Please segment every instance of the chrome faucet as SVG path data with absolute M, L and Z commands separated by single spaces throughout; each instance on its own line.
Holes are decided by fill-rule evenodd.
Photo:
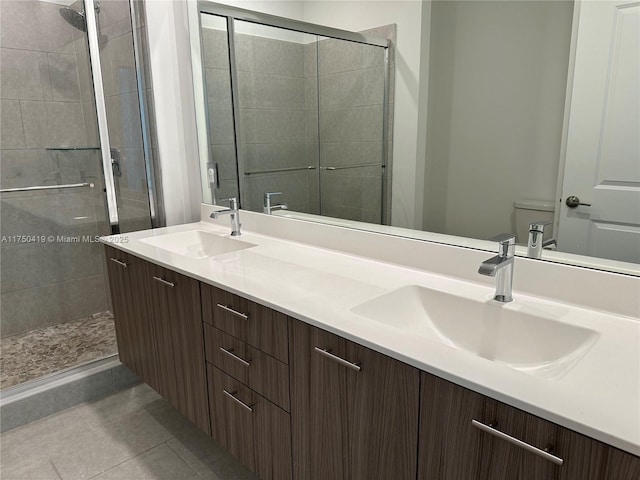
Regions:
M 232 231 L 231 232 L 231 236 L 240 236 L 241 234 L 240 229 L 241 225 L 239 221 L 239 216 L 238 203 L 236 198 L 230 198 L 221 200 L 228 200 L 230 205 L 229 209 L 215 211 L 210 214 L 210 218 L 217 219 L 221 215 L 229 214 L 230 215 Z
M 515 235 L 508 233 L 503 233 L 491 239 L 499 242 L 499 251 L 498 255 L 484 261 L 478 269 L 478 273 L 496 278 L 496 291 L 494 296 L 494 300 L 505 303 L 513 300 L 512 293 L 512 285 L 514 258 L 515 240 Z
M 271 197 L 275 195 L 281 195 L 283 192 L 269 192 L 265 193 L 264 192 L 263 212 L 267 214 L 271 214 L 275 210 L 287 210 L 288 208 L 287 203 L 275 204 L 271 204 Z
M 528 257 L 539 259 L 541 258 L 543 248 L 551 246 L 556 246 L 557 244 L 556 240 L 552 238 L 545 241 L 543 240 L 544 230 L 545 226 L 552 224 L 552 222 L 539 221 L 541 222 L 537 222 L 531 223 L 529 229 L 528 246 L 527 253 Z

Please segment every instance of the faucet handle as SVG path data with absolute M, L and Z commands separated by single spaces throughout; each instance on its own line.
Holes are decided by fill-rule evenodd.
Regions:
M 495 236 L 490 239 L 492 241 L 497 241 L 499 245 L 499 255 L 504 257 L 513 256 L 513 247 L 515 247 L 515 234 L 511 233 L 502 233 Z M 510 253 L 510 249 L 512 250 Z
M 530 232 L 536 232 L 543 233 L 544 231 L 544 227 L 552 224 L 554 222 L 548 221 L 535 221 L 530 224 L 529 229 Z
M 264 194 L 264 198 L 266 199 L 270 199 L 272 196 L 277 195 L 282 195 L 282 192 L 265 192 Z
M 237 198 L 235 197 L 227 197 L 229 198 L 223 198 L 218 200 L 221 201 L 228 201 L 231 209 L 237 209 Z

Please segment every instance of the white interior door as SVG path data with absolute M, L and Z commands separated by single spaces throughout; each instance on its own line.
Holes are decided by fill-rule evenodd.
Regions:
M 640 66 L 640 3 L 620 0 L 581 1 L 576 48 L 575 67 L 568 125 L 566 156 L 558 236 L 558 248 L 562 251 L 630 262 L 640 263 Z M 581 205 L 571 208 L 566 205 L 566 198 L 572 195 L 590 206 Z

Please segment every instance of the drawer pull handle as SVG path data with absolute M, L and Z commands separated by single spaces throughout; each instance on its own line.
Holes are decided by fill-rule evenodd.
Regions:
M 497 425 L 494 423 L 487 425 L 472 418 L 472 425 L 487 433 L 488 433 L 515 445 L 529 452 L 539 456 L 560 466 L 564 463 L 563 459 L 549 453 L 551 449 L 549 448 L 543 450 L 531 445 L 494 428 Z
M 167 281 L 162 278 L 157 276 L 153 276 L 153 279 L 168 287 L 173 288 L 175 287 L 175 284 L 172 282 Z
M 314 348 L 316 352 L 332 360 L 357 372 L 361 371 L 361 365 L 357 364 L 344 359 L 333 354 L 328 350 L 320 348 L 316 346 Z
M 236 397 L 235 396 L 236 392 L 229 392 L 225 389 L 223 389 L 223 393 L 233 400 L 241 406 L 250 412 L 254 411 L 253 410 L 252 406 L 248 405 Z
M 221 351 L 246 367 L 248 367 L 251 365 L 250 361 L 245 360 L 242 358 L 234 354 L 232 350 L 225 349 L 224 347 L 219 347 L 220 351 Z
M 237 311 L 225 305 L 218 303 L 217 306 L 218 307 L 232 314 L 242 318 L 246 320 L 247 318 L 248 320 L 248 315 Z
M 127 268 L 128 264 L 116 258 L 112 257 L 110 257 L 110 260 L 115 263 L 124 268 Z

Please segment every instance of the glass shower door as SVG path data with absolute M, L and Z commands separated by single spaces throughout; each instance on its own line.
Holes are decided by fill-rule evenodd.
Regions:
M 0 349 L 1 353 L 0 388 L 5 388 L 117 353 L 113 323 L 104 270 L 102 248 L 96 239 L 111 232 L 105 197 L 106 190 L 101 143 L 97 125 L 96 101 L 92 72 L 87 21 L 92 20 L 81 0 L 67 7 L 44 1 L 4 0 L 0 2 L 1 58 L 2 136 L 0 140 Z M 125 230 L 149 226 L 149 203 L 142 198 L 146 192 L 138 153 L 140 116 L 135 107 L 139 101 L 132 94 L 129 50 L 123 47 L 109 49 L 109 42 L 125 44 L 126 30 L 131 31 L 128 1 L 103 2 L 95 11 L 100 29 L 97 42 L 106 58 L 103 73 L 113 80 L 111 94 L 114 115 L 109 120 L 121 161 L 113 163 L 127 180 L 120 183 L 123 226 Z
M 318 81 L 320 160 L 320 213 L 327 216 L 372 223 L 382 223 L 383 187 L 385 160 L 384 150 L 385 82 L 385 49 L 382 47 L 336 39 L 322 38 L 318 45 Z
M 318 172 L 318 106 L 316 69 L 317 55 L 317 36 L 243 21 L 234 21 L 235 62 L 237 74 L 238 158 L 243 208 L 262 212 L 264 193 L 279 192 L 279 196 L 273 198 L 275 204 L 285 203 L 291 211 L 319 214 Z

